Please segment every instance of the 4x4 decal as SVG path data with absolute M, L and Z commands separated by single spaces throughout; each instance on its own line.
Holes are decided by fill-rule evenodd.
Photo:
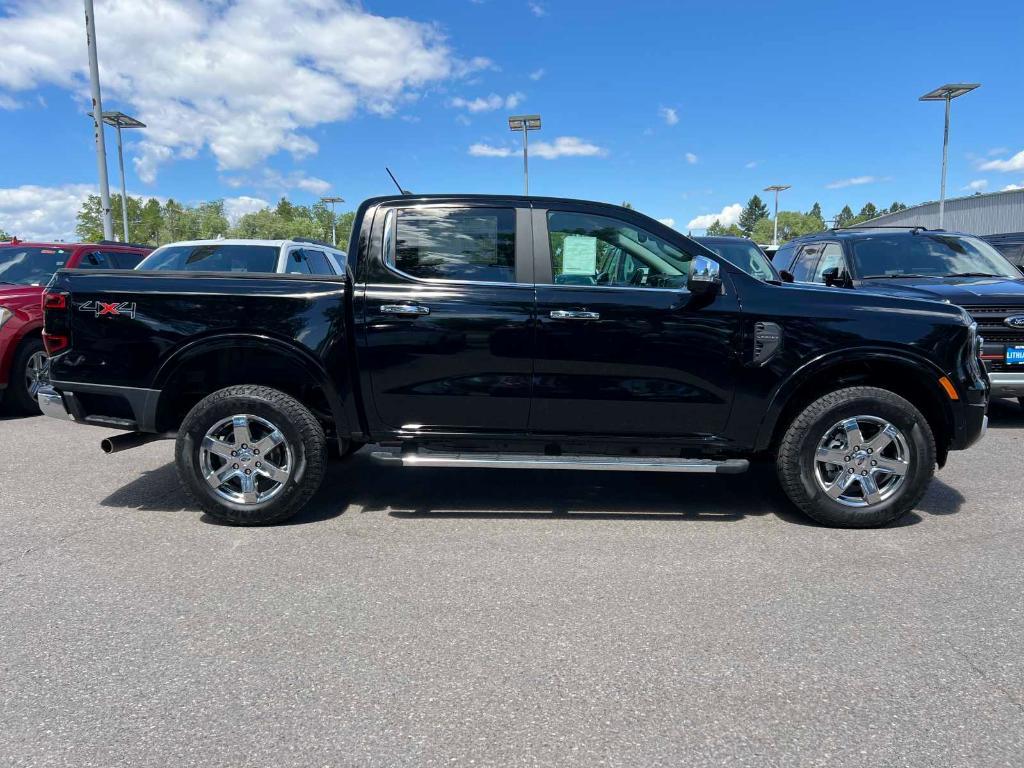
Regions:
M 136 314 L 136 304 L 133 302 L 116 302 L 110 303 L 95 301 L 87 301 L 79 305 L 78 310 L 80 311 L 93 313 L 95 317 L 108 315 L 113 316 L 126 316 L 134 320 Z

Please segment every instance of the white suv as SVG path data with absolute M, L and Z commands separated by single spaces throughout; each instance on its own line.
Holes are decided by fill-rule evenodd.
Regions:
M 243 272 L 322 275 L 335 276 L 345 274 L 346 253 L 325 243 L 303 239 L 285 240 L 217 239 L 176 242 L 161 246 L 137 265 L 136 270 L 148 271 Z

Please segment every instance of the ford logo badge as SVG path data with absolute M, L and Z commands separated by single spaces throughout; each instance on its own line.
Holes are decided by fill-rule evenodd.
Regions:
M 1004 324 L 1012 328 L 1024 328 L 1024 315 L 1013 315 L 1006 318 L 1005 317 Z

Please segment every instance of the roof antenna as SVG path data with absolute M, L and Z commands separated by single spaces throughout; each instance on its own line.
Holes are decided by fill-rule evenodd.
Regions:
M 403 189 L 393 174 L 388 167 L 384 167 L 393 182 L 398 189 L 401 194 L 405 196 L 409 196 L 412 194 L 409 190 Z

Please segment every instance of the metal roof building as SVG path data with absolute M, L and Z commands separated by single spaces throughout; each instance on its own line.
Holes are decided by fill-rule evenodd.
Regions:
M 943 228 L 947 230 L 958 231 L 984 236 L 995 234 L 1024 232 L 1024 189 L 1013 190 L 946 199 Z M 902 211 L 880 216 L 858 226 L 880 225 L 895 226 L 920 226 L 932 229 L 939 227 L 938 215 L 939 205 L 937 201 L 908 208 Z

